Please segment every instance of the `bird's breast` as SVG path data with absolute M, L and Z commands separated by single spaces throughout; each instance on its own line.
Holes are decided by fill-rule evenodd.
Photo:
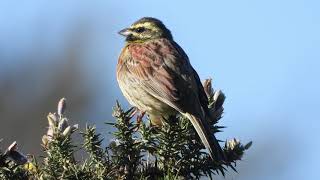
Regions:
M 168 113 L 172 114 L 174 110 L 174 109 L 165 103 L 150 94 L 140 82 L 138 82 L 125 70 L 126 68 L 124 65 L 122 69 L 118 73 L 117 79 L 118 79 L 119 86 L 123 94 L 132 106 L 134 106 L 138 108 L 143 111 L 145 111 L 149 114 L 157 115 L 161 116 Z
M 149 43 L 133 44 L 126 45 L 124 49 L 122 50 L 118 61 L 117 70 L 117 78 L 120 88 L 124 95 L 131 105 L 136 107 L 143 111 L 145 111 L 150 114 L 157 116 L 172 114 L 176 112 L 173 108 L 164 102 L 160 100 L 151 94 L 146 86 L 145 82 L 154 76 L 155 73 L 162 76 L 156 78 L 162 80 L 158 83 L 163 82 L 165 88 L 170 87 L 170 83 L 166 84 L 168 78 L 170 78 L 166 71 L 160 72 L 165 60 L 172 58 L 173 55 L 172 48 L 170 48 L 166 41 L 159 40 L 157 41 L 153 41 Z

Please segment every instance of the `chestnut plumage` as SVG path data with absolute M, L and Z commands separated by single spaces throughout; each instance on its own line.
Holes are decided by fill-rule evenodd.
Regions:
M 124 95 L 131 105 L 148 114 L 153 124 L 161 126 L 161 119 L 180 113 L 188 118 L 191 122 L 203 143 L 208 150 L 211 158 L 217 162 L 224 162 L 225 158 L 224 154 L 217 140 L 211 132 L 208 123 L 208 100 L 200 79 L 197 73 L 190 64 L 188 57 L 181 47 L 173 40 L 171 33 L 160 20 L 147 17 L 139 20 L 127 28 L 119 32 L 122 35 L 126 36 L 126 43 L 120 54 L 117 66 L 117 78 L 120 88 Z

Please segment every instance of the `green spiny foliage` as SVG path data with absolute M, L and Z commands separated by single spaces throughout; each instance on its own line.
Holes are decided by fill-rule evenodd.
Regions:
M 106 148 L 102 146 L 103 139 L 96 131 L 96 127 L 87 125 L 85 129 L 81 132 L 83 142 L 79 144 L 75 144 L 72 139 L 72 135 L 78 132 L 78 126 L 69 124 L 69 120 L 64 113 L 66 106 L 66 102 L 64 98 L 59 101 L 57 113 L 50 113 L 47 117 L 49 125 L 47 133 L 43 136 L 42 141 L 43 150 L 45 155 L 36 159 L 31 156 L 27 157 L 17 150 L 17 142 L 12 143 L 4 152 L 0 151 L 0 179 L 8 180 L 15 179 L 39 179 L 41 180 L 68 179 L 72 180 L 77 179 L 92 179 L 96 180 L 115 179 L 158 179 L 162 180 L 181 179 L 198 179 L 204 176 L 211 177 L 218 174 L 224 175 L 226 170 L 230 168 L 236 171 L 235 166 L 237 161 L 241 160 L 244 153 L 251 145 L 251 142 L 245 145 L 241 144 L 239 140 L 233 139 L 225 142 L 223 149 L 228 161 L 222 164 L 214 163 L 210 158 L 206 150 L 189 120 L 181 115 L 174 116 L 164 120 L 161 127 L 153 126 L 148 119 L 141 121 L 135 121 L 134 115 L 136 111 L 134 108 L 127 110 L 123 110 L 118 102 L 114 108 L 113 115 L 116 119 L 114 123 L 106 123 L 116 128 L 113 134 L 114 138 Z M 214 91 L 211 86 L 211 80 L 207 80 L 204 84 L 205 91 L 209 100 L 208 106 L 210 115 L 209 123 L 211 126 L 212 133 L 220 132 L 225 127 L 216 125 L 222 117 L 225 95 L 220 91 Z M 80 150 L 83 151 L 81 160 L 76 160 L 75 152 Z
M 110 144 L 111 156 L 112 161 L 114 165 L 119 170 L 116 174 L 117 177 L 121 179 L 130 179 L 136 176 L 137 169 L 140 163 L 142 145 L 138 138 L 135 135 L 135 129 L 137 128 L 137 124 L 134 124 L 131 120 L 134 111 L 133 107 L 127 111 L 123 111 L 118 102 L 114 108 L 114 112 L 113 115 L 116 119 L 116 123 L 108 123 L 117 128 L 117 131 L 113 133 L 115 137 L 115 141 Z
M 83 146 L 85 150 L 88 154 L 89 156 L 85 161 L 83 165 L 83 166 L 90 175 L 90 177 L 95 177 L 95 179 L 100 180 L 106 179 L 106 178 L 111 171 L 111 162 L 107 153 L 107 151 L 103 149 L 101 144 L 103 140 L 104 139 L 100 139 L 100 134 L 97 134 L 96 131 L 95 127 L 91 127 L 87 125 L 85 131 L 81 133 L 83 137 L 84 141 Z

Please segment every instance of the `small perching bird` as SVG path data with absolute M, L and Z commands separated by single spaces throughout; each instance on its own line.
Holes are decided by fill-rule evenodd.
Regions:
M 224 162 L 225 158 L 224 154 L 217 140 L 211 132 L 208 122 L 209 115 L 208 106 L 208 99 L 205 93 L 199 77 L 197 73 L 190 64 L 188 57 L 181 47 L 174 41 L 171 33 L 160 20 L 148 17 L 144 17 L 134 23 L 128 28 L 122 30 L 118 33 L 126 37 L 126 43 L 120 54 L 117 66 L 117 79 L 121 90 L 131 105 L 148 114 L 153 124 L 160 125 L 162 119 L 180 113 L 188 118 L 191 122 L 203 143 L 209 151 L 211 158 L 217 162 Z

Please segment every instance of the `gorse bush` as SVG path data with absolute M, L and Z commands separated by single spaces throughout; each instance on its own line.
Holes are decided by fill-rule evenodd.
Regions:
M 198 179 L 204 176 L 212 178 L 212 175 L 218 174 L 223 175 L 228 168 L 232 169 L 236 172 L 235 166 L 237 161 L 241 159 L 245 150 L 251 146 L 251 142 L 245 145 L 241 144 L 238 140 L 232 139 L 225 142 L 223 149 L 226 155 L 227 161 L 222 164 L 214 163 L 209 156 L 205 149 L 192 125 L 188 119 L 180 115 L 175 116 L 165 120 L 162 127 L 156 127 L 150 124 L 149 120 L 135 121 L 134 114 L 136 113 L 134 108 L 127 110 L 122 109 L 118 101 L 113 110 L 113 116 L 116 120 L 112 123 L 108 122 L 107 125 L 115 127 L 114 138 L 107 147 L 102 147 L 103 138 L 96 131 L 95 127 L 87 125 L 83 130 L 79 129 L 78 125 L 70 125 L 70 121 L 65 114 L 66 102 L 64 98 L 58 102 L 58 109 L 56 113 L 50 113 L 47 117 L 49 126 L 47 132 L 42 139 L 42 145 L 44 153 L 44 157 L 27 156 L 18 151 L 17 142 L 12 143 L 5 151 L 0 151 L 0 179 L 38 179 L 42 180 L 61 179 L 91 179 L 95 180 L 114 179 Z M 206 80 L 204 84 L 205 90 L 210 102 L 208 105 L 212 114 L 212 118 L 210 122 L 212 133 L 220 132 L 223 126 L 216 126 L 223 113 L 223 104 L 225 97 L 221 91 L 214 91 L 211 86 L 211 80 Z M 87 154 L 85 159 L 77 160 L 73 154 L 80 149 L 83 149 Z M 83 140 L 79 145 L 72 141 L 71 135 L 75 133 L 80 133 Z

